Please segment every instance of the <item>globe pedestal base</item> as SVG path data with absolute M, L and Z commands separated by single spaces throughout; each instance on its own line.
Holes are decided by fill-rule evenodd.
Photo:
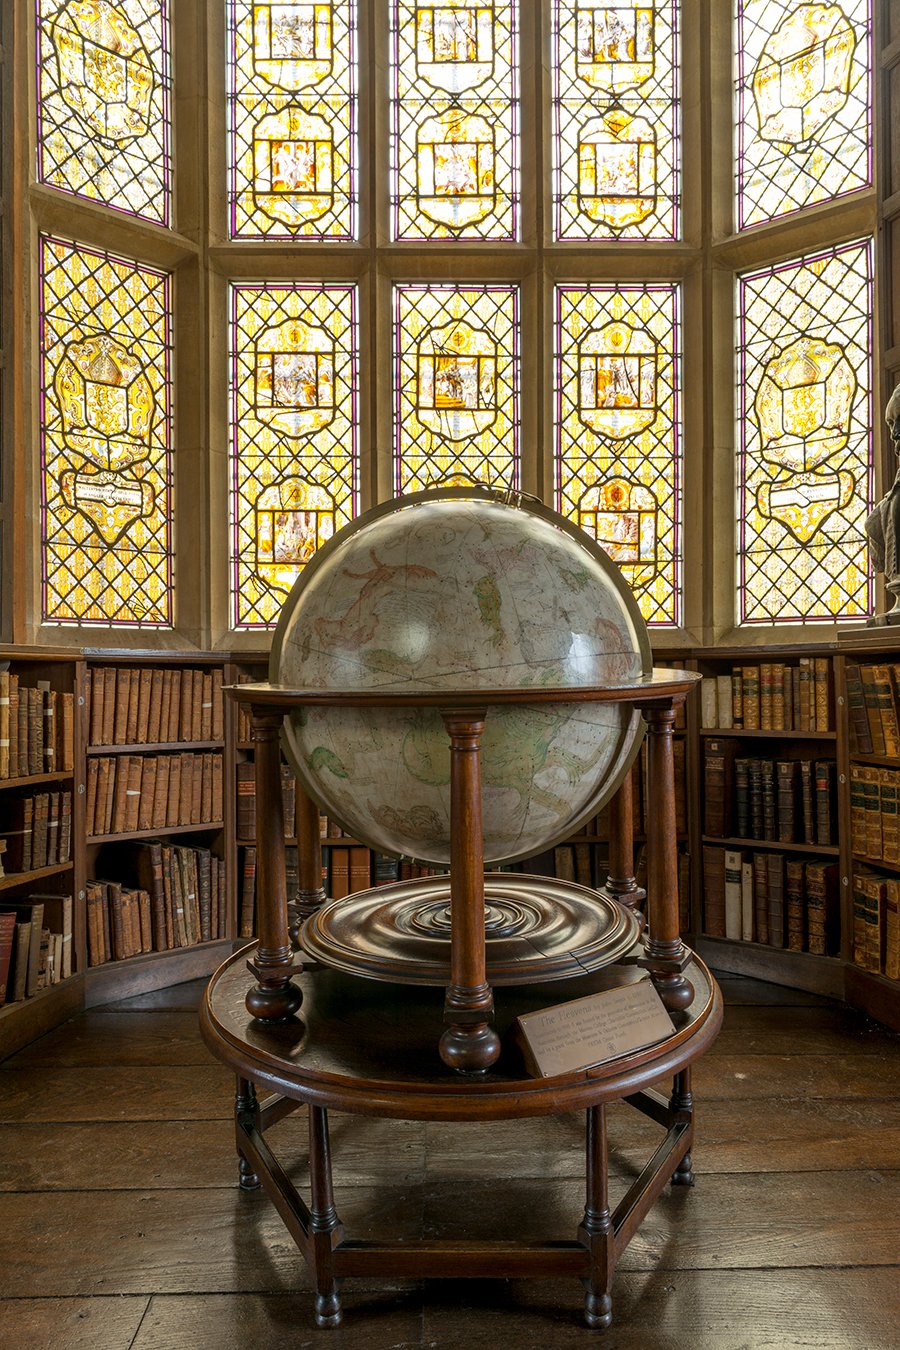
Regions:
M 490 986 L 535 984 L 582 975 L 618 960 L 634 947 L 640 933 L 641 918 L 598 891 L 556 878 L 511 873 L 487 873 L 484 878 L 486 974 Z M 351 974 L 397 983 L 431 986 L 446 986 L 450 976 L 451 905 L 449 876 L 439 876 L 389 884 L 330 902 L 304 922 L 300 936 L 303 951 L 324 964 Z

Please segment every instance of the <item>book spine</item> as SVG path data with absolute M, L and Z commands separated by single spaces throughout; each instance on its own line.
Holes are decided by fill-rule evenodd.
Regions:
M 732 693 L 732 724 L 735 729 L 744 729 L 743 690 L 743 682 L 741 668 L 734 668 L 731 675 Z
M 131 668 L 128 672 L 128 702 L 126 724 L 126 743 L 135 744 L 138 740 L 138 725 L 140 690 L 140 677 L 141 673 L 138 668 Z
M 760 728 L 761 711 L 760 686 L 760 677 L 759 666 L 743 666 L 743 727 L 748 730 Z
M 754 886 L 754 914 L 756 937 L 757 942 L 767 944 L 769 940 L 768 919 L 768 865 L 767 854 L 756 852 L 753 856 Z
M 725 915 L 725 935 L 728 939 L 740 940 L 742 925 L 742 880 L 741 876 L 742 856 L 739 851 L 726 850 L 724 858 L 724 893 Z
M 778 761 L 776 765 L 777 783 L 777 817 L 778 821 L 777 838 L 779 842 L 793 842 L 795 838 L 795 808 L 797 773 L 797 765 L 795 761 Z
M 725 857 L 725 849 L 716 846 L 704 845 L 702 855 L 704 894 L 704 930 L 709 936 L 726 937 Z
M 849 749 L 851 754 L 866 754 L 872 752 L 872 743 L 866 709 L 866 705 L 859 665 L 855 663 L 848 663 L 845 668 L 845 680 L 848 715 Z
M 831 730 L 831 666 L 828 657 L 816 657 L 814 661 L 814 704 L 815 720 L 810 729 L 814 729 L 819 732 L 825 732 Z

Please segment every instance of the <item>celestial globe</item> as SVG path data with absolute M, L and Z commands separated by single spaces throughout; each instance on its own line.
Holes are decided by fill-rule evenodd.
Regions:
M 491 705 L 491 690 L 572 689 L 627 682 L 649 673 L 652 662 L 646 629 L 636 603 L 614 562 L 584 531 L 536 500 L 473 487 L 423 492 L 374 508 L 334 535 L 307 564 L 286 601 L 274 636 L 270 665 L 270 681 L 294 689 L 341 691 L 446 691 L 451 708 L 454 691 L 483 691 L 487 708 L 481 751 L 484 852 L 487 865 L 528 858 L 572 834 L 611 798 L 636 755 L 642 735 L 641 717 L 630 704 L 577 701 Z M 284 746 L 304 790 L 350 835 L 378 850 L 446 868 L 450 860 L 450 742 L 438 708 L 312 708 L 295 709 L 285 723 Z

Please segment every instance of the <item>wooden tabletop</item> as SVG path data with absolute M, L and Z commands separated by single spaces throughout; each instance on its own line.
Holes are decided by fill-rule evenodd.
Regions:
M 609 1063 L 549 1078 L 527 1078 L 508 1033 L 517 1016 L 647 977 L 637 966 L 617 964 L 592 975 L 533 986 L 506 987 L 497 991 L 495 1024 L 505 1043 L 495 1068 L 482 1078 L 459 1077 L 442 1066 L 435 1047 L 442 1028 L 443 1001 L 438 991 L 356 977 L 318 966 L 294 977 L 305 995 L 300 1015 L 284 1024 L 264 1024 L 249 1016 L 244 1001 L 250 979 L 246 964 L 252 945 L 234 954 L 212 977 L 200 1013 L 202 1035 L 213 1053 L 240 1074 L 277 1093 L 312 1104 L 370 1115 L 419 1120 L 470 1120 L 535 1117 L 577 1109 L 622 1097 L 680 1069 L 706 1050 L 720 1030 L 723 1006 L 717 984 L 702 961 L 695 956 L 687 970 L 696 994 L 685 1014 L 676 1017 L 676 1032 L 664 1041 Z

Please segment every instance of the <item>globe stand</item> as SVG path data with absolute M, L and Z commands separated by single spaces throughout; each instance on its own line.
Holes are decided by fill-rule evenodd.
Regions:
M 634 871 L 633 787 L 631 773 L 626 772 L 618 789 L 609 802 L 609 867 L 606 883 L 597 891 L 611 900 L 633 911 L 637 911 L 646 899 L 646 890 L 637 886 Z

